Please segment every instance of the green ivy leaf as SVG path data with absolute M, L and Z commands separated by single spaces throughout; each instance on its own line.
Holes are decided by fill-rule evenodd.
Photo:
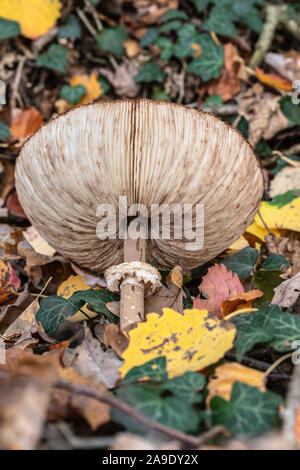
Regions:
M 290 126 L 300 125 L 300 106 L 292 102 L 292 98 L 289 96 L 285 96 L 280 99 L 280 104 L 281 110 L 286 117 L 288 118 Z
M 181 22 L 178 20 L 175 20 L 171 21 L 162 25 L 159 29 L 160 33 L 173 30 L 177 31 L 181 26 Z
M 246 435 L 252 435 L 265 433 L 280 425 L 278 409 L 283 400 L 280 396 L 271 392 L 261 392 L 259 389 L 240 382 L 234 382 L 230 401 L 227 401 L 220 397 L 213 397 L 210 403 L 213 415 L 214 423 L 224 425 L 232 434 L 237 436 Z
M 78 303 L 74 303 L 68 299 L 55 295 L 42 299 L 39 309 L 36 314 L 36 320 L 40 321 L 45 331 L 49 336 L 53 336 L 58 326 L 64 322 L 66 318 L 74 315 L 83 304 L 79 302 Z
M 167 380 L 168 375 L 166 369 L 166 357 L 158 357 L 140 366 L 133 367 L 126 375 L 121 383 L 130 383 L 139 381 L 140 379 L 147 378 L 151 380 L 158 380 L 163 381 Z
M 154 85 L 152 89 L 152 99 L 155 100 L 159 100 L 170 101 L 171 98 L 170 97 L 161 86 L 157 85 Z
M 187 371 L 182 375 L 173 379 L 169 380 L 163 384 L 162 383 L 162 388 L 171 392 L 179 398 L 190 404 L 194 403 L 198 403 L 202 400 L 202 396 L 198 392 L 205 387 L 206 382 L 206 378 L 202 374 L 195 372 Z
M 38 67 L 45 67 L 62 73 L 66 73 L 67 69 L 67 49 L 59 44 L 52 44 L 46 53 L 38 55 L 35 62 Z
M 192 405 L 174 396 L 166 397 L 161 397 L 161 391 L 158 387 L 154 387 L 150 385 L 138 385 L 131 385 L 119 388 L 116 393 L 118 398 L 131 406 L 144 416 L 178 430 L 185 432 L 195 432 L 198 426 L 199 419 Z M 112 409 L 112 420 L 122 424 L 130 431 L 143 433 L 147 432 L 145 428 L 133 421 L 129 416 L 124 414 L 116 409 Z
M 188 20 L 189 18 L 185 11 L 179 10 L 168 10 L 165 14 L 162 19 L 163 22 L 167 22 L 176 19 Z
M 191 46 L 195 43 L 199 43 L 199 38 L 201 37 L 193 24 L 188 23 L 184 25 L 178 32 L 178 37 L 177 41 L 174 46 L 174 53 L 177 58 L 182 59 L 187 58 L 185 57 L 191 56 L 196 52 Z
M 279 270 L 284 266 L 289 266 L 289 263 L 287 259 L 281 254 L 272 254 L 266 258 L 263 263 L 261 269 L 266 270 Z
M 82 32 L 80 24 L 77 18 L 74 14 L 70 14 L 67 18 L 65 22 L 59 27 L 58 37 L 61 38 L 73 38 L 78 39 L 82 37 Z
M 214 106 L 215 106 L 219 107 L 223 105 L 223 101 L 220 95 L 211 95 L 206 99 L 204 104 L 203 109 L 211 104 Z
M 216 45 L 210 36 L 206 34 L 202 34 L 204 35 L 199 36 L 198 41 L 202 48 L 202 54 L 198 57 L 191 61 L 187 68 L 188 72 L 201 76 L 203 81 L 207 81 L 213 78 L 217 78 L 220 76 L 224 61 L 224 48 L 220 45 Z
M 156 41 L 159 36 L 159 32 L 158 28 L 154 28 L 148 28 L 147 31 L 143 37 L 141 38 L 140 43 L 141 47 L 146 47 L 152 44 Z
M 163 50 L 160 57 L 162 61 L 163 60 L 167 60 L 172 56 L 174 47 L 172 42 L 168 39 L 166 37 L 160 36 L 156 42 L 154 43 L 159 47 L 163 49 Z
M 256 272 L 253 278 L 253 283 L 256 288 L 264 292 L 264 295 L 255 301 L 253 305 L 254 307 L 259 308 L 265 307 L 270 304 L 274 295 L 274 289 L 284 280 L 280 277 L 282 273 L 281 270 L 260 270 Z
M 0 120 L 0 140 L 6 139 L 10 137 L 11 135 L 9 127 L 4 124 L 2 120 Z
M 105 78 L 100 76 L 98 79 L 99 82 L 102 90 L 103 90 L 103 92 L 101 96 L 104 96 L 110 88 L 110 84 L 109 83 Z
M 0 40 L 3 40 L 17 36 L 21 34 L 21 31 L 20 26 L 18 22 L 8 20 L 1 18 L 0 19 Z
M 104 289 L 96 290 L 91 288 L 91 289 L 79 291 L 75 292 L 68 300 L 74 303 L 78 304 L 79 302 L 88 303 L 95 312 L 97 313 L 106 315 L 113 323 L 118 323 L 119 319 L 107 309 L 106 304 L 113 301 L 119 301 L 120 299 L 119 295 Z
M 237 32 L 235 27 L 233 23 L 233 17 L 230 13 L 227 8 L 220 6 L 214 6 L 210 12 L 208 20 L 204 21 L 203 26 L 204 30 L 208 31 L 212 31 L 218 34 L 223 35 L 236 36 Z
M 73 104 L 77 104 L 84 95 L 85 95 L 87 91 L 85 86 L 81 85 L 77 85 L 73 87 L 68 85 L 64 85 L 61 90 L 60 92 L 60 96 L 65 99 L 70 103 Z
M 123 56 L 124 50 L 123 41 L 127 38 L 127 33 L 125 28 L 122 24 L 117 26 L 103 29 L 96 37 L 96 39 L 98 46 L 101 50 L 109 52 L 120 58 Z
M 246 247 L 242 249 L 242 250 L 235 254 L 227 257 L 228 258 L 223 259 L 221 263 L 225 265 L 231 272 L 237 273 L 240 278 L 244 278 L 248 277 L 251 273 L 253 268 L 257 263 L 259 254 L 258 250 L 250 247 Z
M 271 202 L 268 203 L 271 205 L 273 205 L 279 208 L 281 208 L 293 201 L 295 199 L 299 197 L 299 193 L 295 190 L 290 190 L 284 193 L 285 194 L 276 195 Z
M 203 12 L 211 2 L 213 0 L 190 0 L 194 5 L 197 11 L 199 12 Z
M 136 83 L 143 82 L 152 82 L 154 81 L 159 82 L 163 82 L 165 77 L 165 72 L 162 70 L 160 68 L 156 63 L 152 62 L 146 62 L 135 78 Z

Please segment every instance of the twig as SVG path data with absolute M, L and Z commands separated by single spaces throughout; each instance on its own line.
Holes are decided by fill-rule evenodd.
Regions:
M 243 314 L 245 313 L 249 313 L 258 311 L 258 309 L 256 308 L 245 308 L 243 309 L 237 310 L 231 313 L 224 317 L 225 320 L 229 320 L 237 315 Z
M 267 370 L 264 375 L 265 378 L 279 365 L 287 359 L 291 357 L 294 353 L 294 351 L 289 353 L 288 353 L 276 360 Z
M 153 429 L 181 442 L 193 448 L 197 448 L 210 440 L 217 435 L 225 432 L 224 426 L 217 426 L 206 433 L 199 437 L 192 436 L 154 421 L 138 413 L 135 409 L 104 391 L 99 390 L 95 390 L 87 386 L 79 384 L 74 384 L 70 382 L 62 380 L 58 380 L 55 384 L 55 388 L 61 388 L 72 393 L 76 393 L 90 397 L 107 404 L 130 416 L 133 419 L 151 429 Z
M 22 76 L 22 72 L 27 59 L 27 57 L 25 56 L 20 56 L 19 58 L 19 62 L 17 68 L 14 80 L 11 86 L 12 88 L 12 94 L 10 100 L 10 107 L 12 111 L 16 106 L 16 102 L 18 98 L 19 102 L 20 102 L 20 96 L 18 90 Z
M 97 34 L 97 32 L 88 19 L 82 10 L 78 7 L 76 8 L 76 12 L 78 16 L 84 24 L 94 38 Z
M 61 433 L 65 438 L 70 446 L 74 449 L 98 449 L 102 448 L 104 449 L 111 446 L 114 441 L 114 437 L 79 437 L 75 436 L 67 424 L 63 422 L 59 422 L 56 426 Z
M 272 234 L 269 228 L 265 222 L 260 212 L 260 210 L 258 210 L 258 214 L 264 226 L 268 232 L 269 235 L 273 235 Z
M 93 17 L 99 32 L 100 31 L 103 30 L 103 26 L 98 14 L 98 13 L 95 7 L 91 2 L 90 0 L 84 0 L 84 2 L 88 11 L 92 14 Z

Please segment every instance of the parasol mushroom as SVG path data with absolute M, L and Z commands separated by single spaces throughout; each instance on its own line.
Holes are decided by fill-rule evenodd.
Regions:
M 250 146 L 240 133 L 213 115 L 172 103 L 142 99 L 105 101 L 76 108 L 50 121 L 29 138 L 22 147 L 16 168 L 16 185 L 19 199 L 30 221 L 50 245 L 78 265 L 98 273 L 104 273 L 109 289 L 113 291 L 121 290 L 121 328 L 141 320 L 144 314 L 144 295 L 152 294 L 160 285 L 160 272 L 149 263 L 156 259 L 157 268 L 168 269 L 178 264 L 190 269 L 210 260 L 225 249 L 240 236 L 251 222 L 259 206 L 263 190 L 263 178 L 259 164 Z M 128 225 L 128 217 L 120 217 L 120 198 L 127 198 L 128 208 L 133 204 L 150 212 L 152 205 L 186 205 L 190 208 L 189 229 L 195 231 L 203 226 L 203 219 L 199 222 L 195 214 L 195 208 L 202 204 L 204 208 L 204 246 L 187 246 L 190 237 L 175 238 L 175 209 L 171 223 L 171 239 L 164 239 L 144 229 L 149 222 L 146 215 L 137 237 L 121 239 L 119 223 Z M 113 238 L 103 239 L 97 235 L 97 224 L 110 214 L 119 217 Z

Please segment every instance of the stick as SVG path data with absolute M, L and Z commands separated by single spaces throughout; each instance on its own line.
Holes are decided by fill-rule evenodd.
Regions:
M 138 413 L 137 411 L 125 403 L 114 397 L 105 391 L 95 390 L 87 386 L 79 384 L 74 384 L 64 380 L 58 380 L 54 385 L 55 388 L 60 388 L 68 391 L 72 393 L 76 393 L 90 397 L 107 404 L 115 408 L 128 415 L 135 420 L 149 428 L 153 429 L 179 441 L 188 446 L 196 449 L 218 435 L 225 432 L 224 426 L 217 426 L 211 429 L 207 432 L 198 437 L 193 436 L 151 420 Z

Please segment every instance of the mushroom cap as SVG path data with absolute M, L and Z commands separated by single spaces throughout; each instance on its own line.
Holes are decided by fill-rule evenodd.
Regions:
M 252 221 L 259 206 L 263 190 L 263 178 L 261 169 L 251 147 L 239 132 L 213 115 L 173 103 L 143 99 L 104 101 L 76 108 L 50 121 L 29 138 L 22 147 L 16 166 L 16 186 L 20 202 L 30 221 L 45 240 L 54 248 L 80 266 L 100 273 L 112 265 L 123 262 L 123 240 L 118 238 L 101 240 L 97 237 L 96 228 L 101 218 L 96 216 L 98 204 L 113 204 L 118 214 L 119 196 L 127 196 L 129 204 L 144 204 L 150 212 L 151 204 L 194 204 L 204 204 L 204 248 L 191 251 L 186 249 L 186 239 L 148 239 L 146 243 L 146 261 L 150 262 L 156 259 L 159 267 L 167 269 L 179 264 L 188 269 L 195 267 L 211 259 L 224 250 L 242 234 Z M 193 222 L 194 229 L 196 221 L 194 213 Z

